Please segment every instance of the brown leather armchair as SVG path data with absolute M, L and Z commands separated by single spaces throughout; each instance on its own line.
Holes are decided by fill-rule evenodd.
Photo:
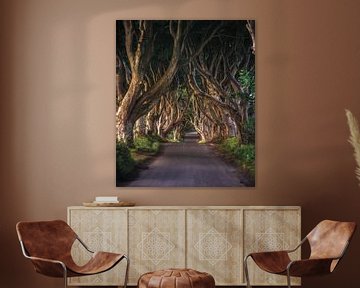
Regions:
M 74 277 L 91 275 L 101 273 L 109 270 L 118 264 L 121 260 L 125 259 L 127 263 L 125 275 L 124 288 L 126 288 L 128 276 L 129 260 L 125 254 L 119 254 L 107 252 L 94 252 L 89 249 L 67 223 L 61 220 L 56 220 L 52 221 L 28 222 L 21 222 L 17 223 L 16 228 L 21 247 L 23 254 L 26 258 L 30 259 L 36 271 L 46 276 L 64 278 L 64 282 L 65 288 L 67 287 L 67 277 Z M 77 239 L 92 256 L 88 262 L 82 266 L 78 266 L 74 261 L 71 255 L 71 247 Z
M 249 277 L 247 263 L 248 258 L 251 257 L 258 266 L 263 270 L 270 273 L 282 275 L 286 275 L 287 279 L 288 287 L 291 288 L 291 276 L 299 277 L 330 274 L 335 268 L 343 256 L 356 229 L 356 223 L 352 222 L 341 222 L 328 220 L 324 220 L 317 225 L 301 242 L 297 247 L 291 250 L 281 251 L 275 251 L 251 253 L 244 258 L 244 269 L 247 287 L 251 287 Z M 295 251 L 307 241 L 309 243 L 311 251 L 310 258 L 292 261 L 288 254 Z

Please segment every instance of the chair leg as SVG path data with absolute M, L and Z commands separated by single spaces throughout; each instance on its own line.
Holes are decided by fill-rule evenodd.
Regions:
M 126 259 L 126 270 L 125 275 L 124 284 L 123 288 L 127 288 L 127 284 L 128 280 L 129 269 L 130 259 L 126 256 L 123 257 Z
M 291 288 L 291 280 L 290 276 L 289 269 L 287 269 L 287 280 L 288 288 Z
M 64 287 L 67 288 L 68 287 L 67 284 L 67 269 L 65 265 L 63 263 L 62 266 L 64 271 L 63 275 L 64 275 L 63 279 L 64 277 Z
M 244 259 L 244 270 L 245 276 L 247 287 L 247 288 L 251 288 L 249 277 L 248 269 L 247 260 L 250 255 L 247 255 Z

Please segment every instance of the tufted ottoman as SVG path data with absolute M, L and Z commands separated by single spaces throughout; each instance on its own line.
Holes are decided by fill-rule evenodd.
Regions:
M 138 288 L 215 288 L 215 281 L 212 275 L 204 272 L 199 272 L 195 270 L 189 269 L 165 269 L 167 270 L 162 270 L 151 272 L 146 273 L 141 276 L 138 281 Z

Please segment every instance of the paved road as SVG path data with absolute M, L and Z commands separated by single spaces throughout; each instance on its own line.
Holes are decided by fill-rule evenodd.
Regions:
M 180 143 L 171 143 L 161 144 L 164 146 L 161 154 L 149 165 L 148 169 L 141 171 L 137 179 L 130 182 L 125 186 L 134 187 L 233 187 L 244 186 L 239 177 L 235 168 L 226 163 L 214 153 L 208 145 L 200 144 L 197 143 L 198 139 L 196 135 L 190 133 L 185 136 L 184 142 Z

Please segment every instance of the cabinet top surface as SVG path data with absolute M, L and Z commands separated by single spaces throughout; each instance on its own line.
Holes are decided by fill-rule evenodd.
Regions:
M 121 207 L 96 207 L 74 206 L 69 206 L 68 209 L 115 209 L 148 210 L 154 209 L 175 210 L 189 210 L 193 209 L 195 210 L 210 209 L 229 210 L 244 209 L 248 210 L 255 209 L 268 209 L 291 210 L 300 210 L 302 206 L 143 206 Z

